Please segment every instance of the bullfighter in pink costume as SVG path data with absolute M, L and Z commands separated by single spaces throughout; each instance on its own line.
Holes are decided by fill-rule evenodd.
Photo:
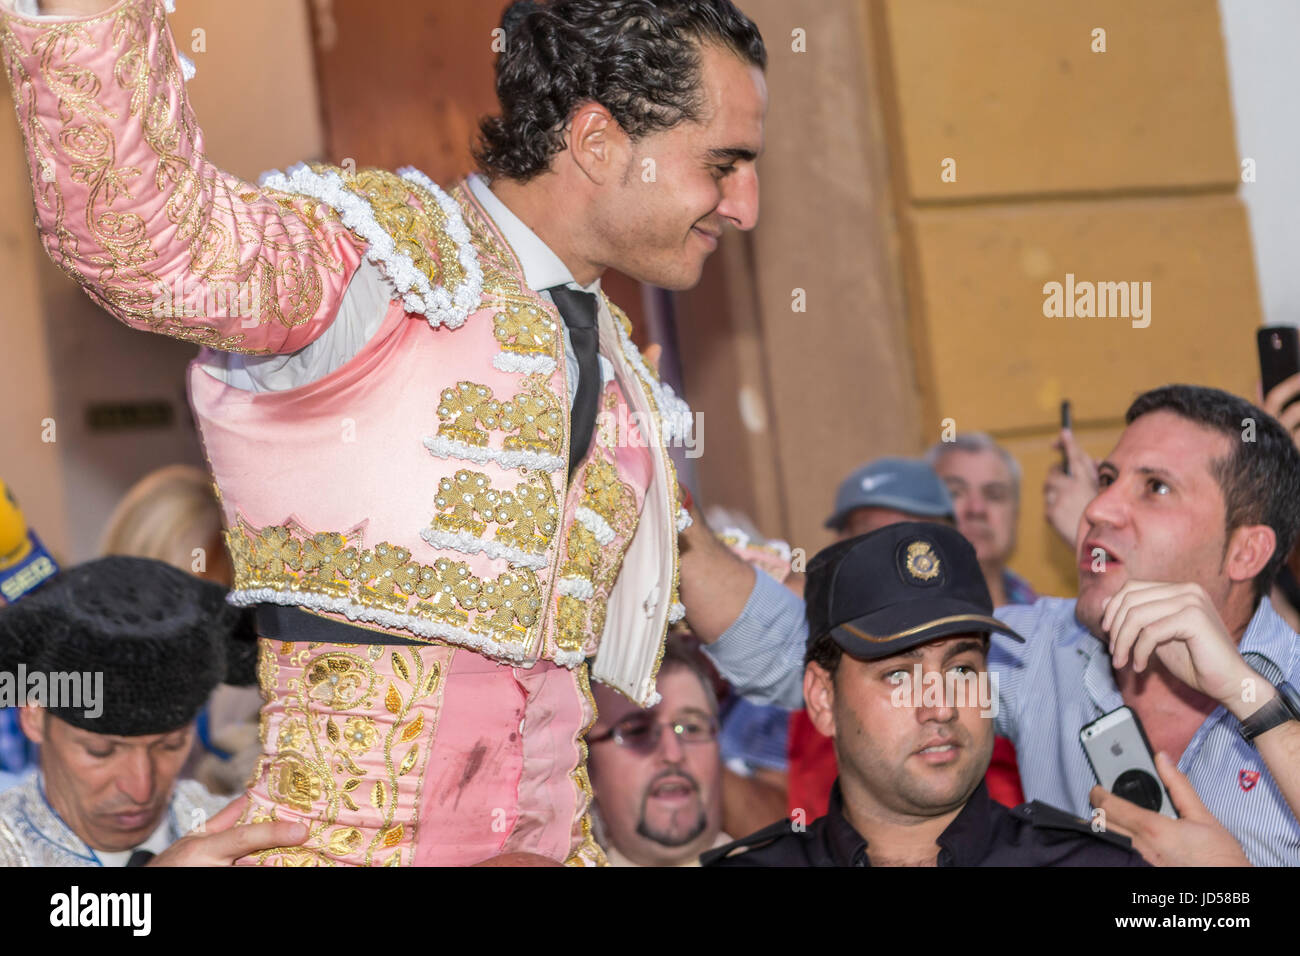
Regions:
M 231 602 L 258 607 L 263 751 L 242 820 L 305 820 L 311 832 L 304 846 L 270 849 L 246 861 L 266 864 L 459 865 L 517 852 L 583 865 L 604 859 L 590 835 L 584 735 L 594 718 L 587 673 L 648 706 L 667 626 L 680 617 L 677 534 L 689 523 L 666 447 L 686 438 L 691 413 L 632 344 L 628 319 L 598 291 L 606 265 L 671 289 L 692 286 L 723 227 L 752 228 L 756 213 L 765 56 L 756 28 L 726 0 L 567 0 L 512 5 L 503 23 L 509 39 L 497 71 L 504 116 L 486 122 L 478 159 L 492 180 L 474 175 L 446 192 L 418 173 L 301 166 L 252 186 L 211 166 L 184 90 L 189 64 L 176 53 L 160 0 L 0 0 L 0 41 L 24 138 L 42 239 L 53 260 L 122 323 L 202 345 L 189 373 L 189 396 L 221 502 L 236 576 Z M 583 67 L 597 55 L 637 57 L 664 76 L 630 98 L 609 73 Z M 640 186 L 637 148 L 656 143 L 661 178 L 614 218 L 611 196 Z M 569 195 L 572 220 L 606 224 L 611 240 L 558 225 L 554 197 Z M 515 100 L 546 95 L 528 133 Z M 540 57 L 570 43 L 569 70 Z

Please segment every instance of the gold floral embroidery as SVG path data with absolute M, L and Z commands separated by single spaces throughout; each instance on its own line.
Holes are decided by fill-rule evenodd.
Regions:
M 559 598 L 556 628 L 556 643 L 563 651 L 580 651 L 585 643 L 587 632 L 587 602 L 567 595 Z
M 368 168 L 353 172 L 338 167 L 312 166 L 316 172 L 332 171 L 338 174 L 346 187 L 366 199 L 377 223 L 394 240 L 396 251 L 405 254 L 434 287 L 457 288 L 465 281 L 465 271 L 459 260 L 455 243 L 448 231 L 448 218 L 434 195 L 423 187 L 388 171 Z M 430 256 L 430 251 L 437 249 L 437 257 Z
M 516 568 L 492 578 L 475 576 L 465 563 L 442 558 L 427 566 L 411 559 L 410 550 L 383 541 L 371 549 L 357 548 L 357 533 L 324 532 L 311 535 L 299 526 L 270 526 L 257 530 L 242 520 L 224 535 L 235 567 L 235 589 L 324 596 L 417 619 L 436 620 L 498 641 L 530 646 L 533 628 L 540 621 L 543 593 L 535 574 L 527 568 Z M 496 513 L 515 520 L 514 530 L 528 529 L 513 540 L 532 543 L 546 523 L 526 503 L 515 497 L 507 510 Z M 330 692 L 323 685 L 318 693 Z
M 481 538 L 490 522 L 497 524 L 496 539 L 530 553 L 541 555 L 549 548 L 557 529 L 559 514 L 553 488 L 544 476 L 531 476 L 510 491 L 498 491 L 492 487 L 490 478 L 484 474 L 463 469 L 440 480 L 435 505 L 444 511 L 433 519 L 433 529 L 453 533 L 465 533 Z
M 167 32 L 164 10 L 157 4 L 129 4 L 100 19 L 43 24 L 28 53 L 6 24 L 0 26 L 0 40 L 14 90 L 25 91 L 19 111 L 33 163 L 32 188 L 43 219 L 43 240 L 54 261 L 105 308 L 127 325 L 225 351 L 263 353 L 269 349 L 245 347 L 245 336 L 229 318 L 179 321 L 155 308 L 163 282 L 160 270 L 183 249 L 189 256 L 188 276 L 208 286 L 256 284 L 260 296 L 255 313 L 263 323 L 294 329 L 321 311 L 325 274 L 344 274 L 333 247 L 348 231 L 322 203 L 257 189 L 205 163 L 192 164 L 199 137 L 169 42 L 150 42 Z M 116 207 L 121 203 L 139 204 L 153 190 L 166 196 L 157 210 L 176 230 L 162 233 L 175 247 L 155 250 L 143 215 Z M 118 52 L 107 96 L 100 79 L 73 60 L 80 49 L 108 43 Z M 124 165 L 112 123 L 120 122 L 128 111 L 150 154 L 140 166 Z M 83 210 L 86 239 L 73 235 L 67 217 Z M 54 168 L 61 148 L 70 161 L 62 183 Z M 58 105 L 37 105 L 38 88 L 51 91 Z M 27 72 L 28 58 L 36 60 L 37 78 Z M 60 125 L 53 131 L 43 123 L 53 115 Z M 65 198 L 64 183 L 76 190 Z
M 519 355 L 537 355 L 554 356 L 560 336 L 556 320 L 536 304 L 515 301 L 494 316 L 494 334 L 500 345 L 502 351 Z
M 290 677 L 283 688 L 273 685 L 263 687 L 272 711 L 279 709 L 282 721 L 277 737 L 279 748 L 266 767 L 267 788 L 273 800 L 309 817 L 309 840 L 300 848 L 278 848 L 257 853 L 256 859 L 284 865 L 326 865 L 361 853 L 364 864 L 398 865 L 413 858 L 422 774 L 411 775 L 423 757 L 427 765 L 429 733 L 436 732 L 437 715 L 441 707 L 442 668 L 438 660 L 427 661 L 419 651 L 391 651 L 392 675 L 380 674 L 368 660 L 333 647 L 313 657 L 311 646 L 300 650 L 286 643 L 279 654 L 302 669 L 302 678 Z M 383 754 L 382 769 L 377 779 L 356 761 L 379 747 Z M 378 704 L 390 715 L 383 730 L 366 712 Z M 275 819 L 275 810 L 254 807 L 251 820 Z M 358 817 L 340 818 L 345 811 L 375 822 L 364 829 L 352 824 Z M 362 793 L 370 809 L 361 809 Z

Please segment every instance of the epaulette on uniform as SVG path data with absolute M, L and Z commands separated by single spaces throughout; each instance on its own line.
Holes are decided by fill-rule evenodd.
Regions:
M 1028 823 L 1035 829 L 1056 830 L 1085 834 L 1125 849 L 1132 849 L 1132 844 L 1130 839 L 1117 833 L 1095 829 L 1089 820 L 1079 817 L 1040 801 L 1034 801 L 1017 806 L 1010 811 L 1013 816 Z
M 700 856 L 701 866 L 707 866 L 720 859 L 734 855 L 741 850 L 747 851 L 773 843 L 778 839 L 791 834 L 791 820 L 783 819 L 732 843 L 706 851 Z

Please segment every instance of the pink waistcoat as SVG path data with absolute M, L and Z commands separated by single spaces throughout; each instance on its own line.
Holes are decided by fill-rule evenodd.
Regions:
M 53 259 L 120 321 L 220 350 L 263 354 L 295 352 L 315 340 L 331 321 L 362 257 L 377 263 L 398 291 L 380 330 L 352 360 L 320 381 L 284 392 L 253 393 L 231 388 L 194 364 L 189 392 L 220 497 L 237 578 L 232 602 L 292 605 L 406 638 L 464 646 L 496 660 L 526 666 L 543 659 L 572 667 L 595 655 L 591 673 L 644 705 L 655 701 L 654 680 L 667 625 L 678 617 L 676 533 L 687 521 L 665 445 L 685 433 L 690 411 L 645 365 L 621 313 L 601 317 L 600 348 L 615 368 L 589 455 L 568 483 L 569 416 L 560 318 L 551 304 L 527 288 L 514 255 L 463 185 L 448 195 L 420 174 L 299 167 L 256 188 L 207 163 L 159 0 L 127 0 L 100 16 L 73 22 L 0 17 L 1 40 L 25 140 L 42 238 Z M 193 284 L 253 291 L 257 312 L 252 320 L 209 311 L 195 316 L 157 307 L 161 295 Z

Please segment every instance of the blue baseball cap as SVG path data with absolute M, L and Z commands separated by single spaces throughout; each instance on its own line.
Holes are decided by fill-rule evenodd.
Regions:
M 833 512 L 824 525 L 834 531 L 842 528 L 850 512 L 863 507 L 887 508 L 918 517 L 940 517 L 955 520 L 955 510 L 947 488 L 930 465 L 918 459 L 888 457 L 876 460 L 852 472 L 839 486 Z

